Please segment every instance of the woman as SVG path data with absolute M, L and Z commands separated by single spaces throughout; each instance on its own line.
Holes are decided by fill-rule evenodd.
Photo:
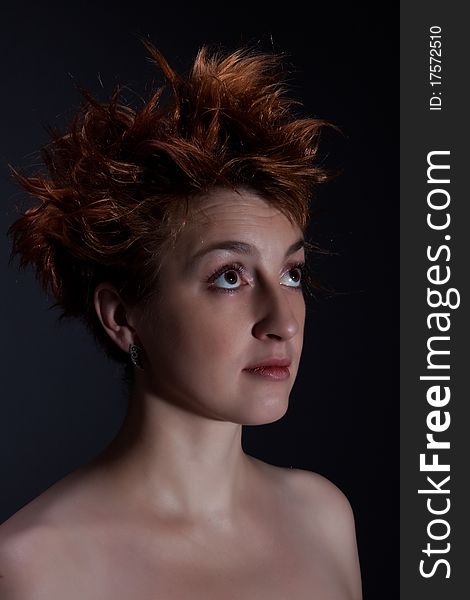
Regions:
M 11 226 L 14 253 L 21 255 L 21 265 L 33 264 L 45 289 L 50 290 L 65 316 L 81 317 L 108 355 L 124 365 L 130 393 L 129 411 L 117 437 L 101 456 L 58 482 L 11 517 L 0 529 L 0 595 L 5 600 L 98 598 L 103 599 L 280 599 L 357 600 L 362 597 L 353 515 L 346 497 L 327 479 L 305 470 L 276 468 L 244 453 L 241 446 L 241 426 L 270 423 L 284 416 L 301 357 L 305 316 L 304 282 L 308 200 L 316 183 L 326 180 L 326 173 L 315 163 L 321 120 L 296 118 L 283 86 L 280 57 L 244 49 L 223 56 L 202 47 L 187 78 L 177 75 L 151 43 L 145 44 L 168 81 L 139 112 L 119 103 L 117 91 L 109 104 L 101 105 L 85 91 L 87 102 L 66 134 L 52 132 L 52 142 L 43 150 L 48 176 L 15 176 L 25 189 L 42 202 L 26 212 Z

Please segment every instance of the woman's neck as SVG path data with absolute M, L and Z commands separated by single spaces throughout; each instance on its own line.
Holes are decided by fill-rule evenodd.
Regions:
M 100 457 L 94 462 L 93 467 L 101 472 L 116 491 L 118 499 L 163 516 L 176 517 L 192 520 L 234 519 L 249 488 L 248 475 L 252 466 L 252 459 L 242 451 L 241 442 L 242 425 L 208 418 L 154 396 L 145 390 L 137 388 L 132 394 L 127 415 L 117 436 Z

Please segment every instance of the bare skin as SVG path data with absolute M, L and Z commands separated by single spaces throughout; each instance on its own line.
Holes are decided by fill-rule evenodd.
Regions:
M 218 190 L 204 196 L 179 236 L 176 249 L 166 257 L 160 275 L 163 284 L 150 317 L 124 304 L 113 286 L 105 282 L 95 289 L 95 307 L 105 330 L 125 352 L 132 342 L 144 347 L 144 370 L 138 370 L 128 415 L 117 438 L 97 460 L 66 477 L 12 516 L 0 529 L 0 596 L 5 600 L 119 599 L 157 600 L 233 600 L 282 599 L 361 600 L 361 586 L 353 517 L 348 501 L 336 487 L 321 476 L 306 471 L 274 467 L 245 454 L 241 446 L 241 425 L 275 422 L 285 414 L 301 356 L 306 307 L 293 264 L 304 259 L 304 249 L 292 247 L 302 236 L 298 227 L 252 191 Z M 289 379 L 277 382 L 243 371 L 246 367 L 272 355 L 291 359 Z M 250 253 L 227 249 L 210 251 L 195 262 L 190 259 L 200 250 L 227 239 L 249 244 Z M 234 263 L 243 265 L 239 272 L 231 268 L 207 282 L 214 272 Z

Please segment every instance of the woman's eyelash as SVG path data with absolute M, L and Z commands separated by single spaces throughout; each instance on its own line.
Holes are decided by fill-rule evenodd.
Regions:
M 235 292 L 240 288 L 225 288 L 214 286 L 213 283 L 223 274 L 229 271 L 234 271 L 238 273 L 242 276 L 247 274 L 247 270 L 241 263 L 230 263 L 222 266 L 209 277 L 207 281 L 211 285 L 212 289 L 226 293 L 231 293 Z M 301 278 L 298 286 L 286 286 L 291 287 L 296 290 L 302 290 L 302 282 L 305 272 L 306 266 L 305 262 L 298 262 L 287 266 L 286 273 L 294 269 L 299 269 L 301 273 Z
M 239 263 L 232 263 L 223 266 L 220 268 L 209 277 L 208 282 L 209 283 L 213 284 L 215 280 L 223 274 L 228 271 L 235 271 L 241 275 L 246 275 L 247 271 L 245 267 Z M 235 291 L 233 289 L 223 288 L 215 288 L 227 292 Z

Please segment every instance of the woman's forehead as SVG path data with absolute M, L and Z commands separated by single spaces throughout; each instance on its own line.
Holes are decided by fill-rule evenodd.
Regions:
M 236 245 L 250 247 L 246 254 L 281 252 L 304 237 L 299 226 L 291 222 L 279 209 L 255 192 L 242 190 L 241 192 L 223 189 L 213 191 L 198 199 L 190 209 L 178 234 L 175 246 L 180 257 L 193 255 L 210 247 L 216 248 L 218 243 L 221 249 Z
M 222 214 L 226 212 L 242 213 L 247 212 L 255 212 L 261 214 L 269 213 L 273 214 L 277 212 L 276 207 L 254 190 L 250 190 L 242 188 L 235 189 L 219 188 L 213 188 L 208 192 L 199 196 L 192 205 L 192 214 L 197 217 L 204 217 L 205 214 Z
M 272 228 L 299 231 L 299 227 L 290 223 L 289 219 L 274 205 L 254 191 L 244 190 L 238 190 L 216 189 L 201 197 L 191 210 L 187 223 L 186 229 L 195 233 L 203 230 L 208 235 L 212 230 L 216 235 L 222 230 L 256 230 L 260 228 Z

